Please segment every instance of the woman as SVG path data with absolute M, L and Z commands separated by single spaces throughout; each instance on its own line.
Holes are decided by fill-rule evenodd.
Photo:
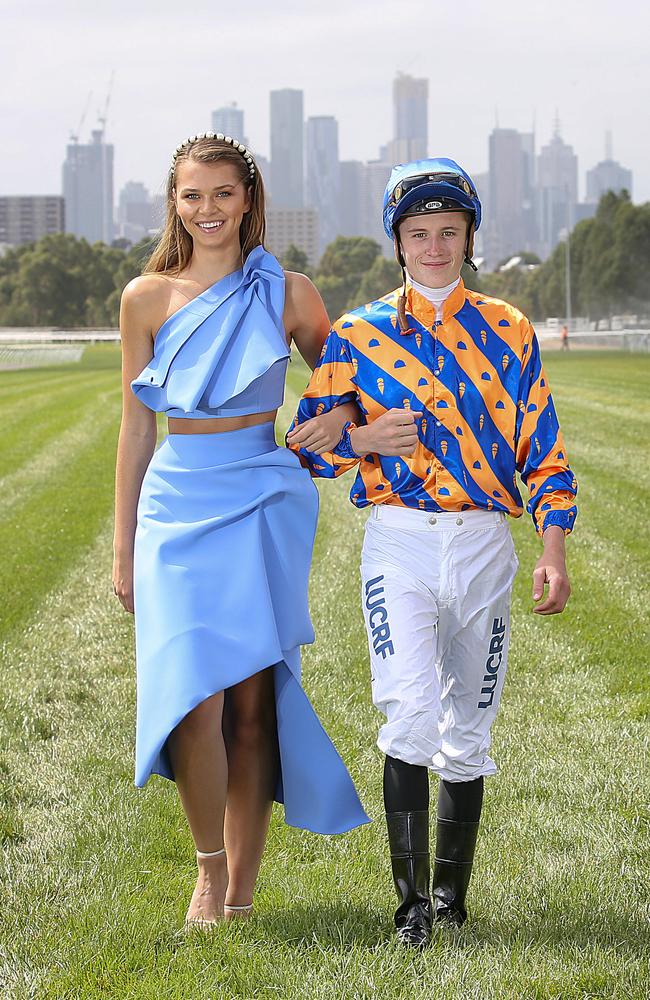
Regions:
M 186 920 L 202 924 L 249 913 L 274 797 L 284 802 L 287 823 L 322 833 L 342 832 L 367 821 L 350 778 L 300 686 L 300 645 L 314 640 L 307 605 L 307 583 L 318 505 L 316 489 L 295 455 L 275 445 L 273 423 L 281 401 L 292 339 L 313 370 L 328 331 L 328 319 L 318 292 L 304 275 L 285 273 L 264 247 L 264 193 L 262 180 L 249 150 L 232 138 L 207 132 L 177 146 L 168 182 L 166 227 L 144 273 L 124 288 L 121 310 L 124 403 L 117 458 L 114 590 L 127 611 L 135 610 L 138 683 L 136 784 L 142 786 L 153 772 L 175 780 L 197 850 L 198 876 Z M 323 448 L 338 440 L 349 413 L 341 406 L 328 425 L 314 421 L 312 435 Z M 156 411 L 167 414 L 169 434 L 155 453 Z

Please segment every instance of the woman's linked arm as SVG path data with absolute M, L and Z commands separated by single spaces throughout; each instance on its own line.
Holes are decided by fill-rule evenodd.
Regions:
M 304 275 L 292 272 L 286 272 L 286 294 L 285 325 L 287 333 L 295 343 L 301 355 L 313 371 L 322 354 L 330 328 L 330 321 L 320 294 L 312 282 Z M 340 441 L 343 428 L 350 421 L 356 424 L 362 422 L 361 413 L 355 401 L 347 401 L 339 404 L 322 414 L 302 422 L 294 434 L 292 444 L 305 448 L 318 455 L 331 451 Z

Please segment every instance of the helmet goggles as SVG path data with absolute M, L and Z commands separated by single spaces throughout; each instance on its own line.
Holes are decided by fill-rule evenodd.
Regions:
M 421 174 L 405 178 L 396 185 L 389 199 L 389 205 L 396 206 L 408 192 L 417 187 L 432 184 L 445 184 L 456 188 L 468 198 L 476 199 L 478 196 L 475 190 L 465 177 L 452 172 L 438 172 Z

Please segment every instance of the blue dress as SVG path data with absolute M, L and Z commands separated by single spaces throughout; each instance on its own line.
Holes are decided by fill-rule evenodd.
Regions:
M 342 832 L 368 821 L 346 768 L 321 725 L 301 685 L 300 646 L 314 641 L 307 601 L 309 572 L 318 511 L 318 494 L 310 476 L 293 453 L 276 445 L 271 422 L 232 431 L 193 435 L 169 434 L 153 457 L 144 478 L 138 508 L 134 573 L 137 679 L 136 785 L 143 786 L 153 772 L 174 779 L 166 745 L 169 734 L 199 702 L 273 665 L 280 767 L 276 799 L 283 802 L 287 824 L 326 834 Z M 283 328 L 284 274 L 274 257 L 259 246 L 250 253 L 242 269 L 230 274 L 177 311 L 161 327 L 155 339 L 153 360 L 132 384 L 133 392 L 152 410 L 192 419 L 260 413 L 281 406 L 289 353 Z

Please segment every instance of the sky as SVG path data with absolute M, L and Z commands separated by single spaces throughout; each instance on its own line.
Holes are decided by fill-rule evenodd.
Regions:
M 338 119 L 340 159 L 376 159 L 380 145 L 392 137 L 392 81 L 398 71 L 429 79 L 429 153 L 454 157 L 471 172 L 482 173 L 488 167 L 488 136 L 495 124 L 528 132 L 535 125 L 537 151 L 551 138 L 557 114 L 562 135 L 579 157 L 580 194 L 584 196 L 586 170 L 605 157 L 605 130 L 612 131 L 614 158 L 633 171 L 634 202 L 650 201 L 650 61 L 647 57 L 650 7 L 635 0 L 562 0 L 482 0 L 422 0 L 329 0 L 325 2 L 188 0 L 185 4 L 168 0 L 110 0 L 98 10 L 76 0 L 3 0 L 0 48 L 3 154 L 0 160 L 0 194 L 53 194 L 61 192 L 61 167 L 70 133 L 77 131 L 85 108 L 89 108 L 79 138 L 87 142 L 105 105 L 112 75 L 106 137 L 115 147 L 115 197 L 126 180 L 143 181 L 152 193 L 160 193 L 174 147 L 191 134 L 209 129 L 211 110 L 235 100 L 244 111 L 246 134 L 255 152 L 269 154 L 269 90 L 290 87 L 304 90 L 305 116 L 333 115 Z

